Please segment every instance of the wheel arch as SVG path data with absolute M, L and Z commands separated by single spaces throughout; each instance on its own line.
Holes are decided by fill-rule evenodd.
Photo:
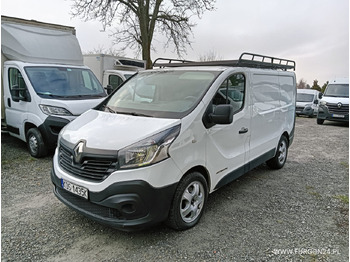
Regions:
M 180 180 L 184 178 L 184 177 L 193 172 L 198 172 L 202 174 L 206 181 L 207 182 L 208 192 L 210 192 L 211 186 L 211 182 L 210 175 L 208 171 L 204 166 L 198 165 L 199 166 L 195 166 L 190 169 L 182 176 Z
M 37 128 L 38 130 L 38 127 L 34 124 L 30 122 L 26 122 L 24 126 L 24 135 L 26 143 L 27 141 L 27 134 L 28 130 L 32 128 Z

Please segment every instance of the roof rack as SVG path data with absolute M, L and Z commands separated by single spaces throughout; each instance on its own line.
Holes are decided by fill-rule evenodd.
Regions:
M 289 70 L 294 70 L 295 72 L 296 65 L 295 61 L 279 58 L 268 56 L 245 52 L 241 54 L 238 60 L 233 60 L 211 61 L 197 62 L 184 60 L 164 58 L 157 58 L 153 64 L 153 67 L 158 67 L 162 68 L 167 67 L 197 66 L 221 66 L 240 67 L 244 67 L 261 68 L 279 70 L 279 69 L 284 71 Z M 158 61 L 164 61 L 169 61 L 166 63 L 161 63 Z

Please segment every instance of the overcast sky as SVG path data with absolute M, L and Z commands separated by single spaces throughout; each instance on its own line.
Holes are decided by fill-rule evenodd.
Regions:
M 337 77 L 348 77 L 349 71 L 349 0 L 217 0 L 215 11 L 205 13 L 201 20 L 196 19 L 197 26 L 193 29 L 194 34 L 192 48 L 189 47 L 185 59 L 198 60 L 200 56 L 214 51 L 219 58 L 226 59 L 237 59 L 242 52 L 251 52 L 289 59 L 296 61 L 297 68 L 296 72 L 298 81 L 302 78 L 311 85 L 316 78 L 321 86 L 328 80 Z M 72 4 L 72 0 L 1 0 L 1 14 L 16 17 L 72 26 L 77 29 L 77 37 L 84 53 L 102 47 L 107 50 L 112 46 L 111 29 L 101 32 L 103 26 L 96 21 L 85 22 L 77 18 L 71 18 L 70 11 Z M 160 37 L 154 40 L 155 51 L 152 55 L 153 60 L 158 57 L 177 57 L 171 48 L 164 50 Z M 123 54 L 130 57 L 135 57 L 135 53 L 130 49 Z

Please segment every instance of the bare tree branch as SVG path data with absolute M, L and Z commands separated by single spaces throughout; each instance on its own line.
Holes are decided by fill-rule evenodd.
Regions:
M 138 52 L 142 52 L 142 59 L 147 60 L 147 67 L 150 68 L 152 64 L 151 59 L 152 42 L 154 37 L 154 33 L 157 32 L 167 37 L 167 41 L 163 44 L 166 48 L 173 44 L 176 51 L 179 57 L 186 53 L 186 47 L 191 45 L 190 38 L 192 34 L 192 28 L 196 25 L 190 21 L 192 16 L 196 16 L 201 17 L 205 11 L 214 11 L 215 0 L 74 0 L 72 13 L 73 17 L 78 17 L 86 21 L 91 20 L 97 20 L 101 22 L 104 29 L 111 27 L 116 24 L 113 35 L 115 44 L 122 44 L 122 50 L 130 48 Z

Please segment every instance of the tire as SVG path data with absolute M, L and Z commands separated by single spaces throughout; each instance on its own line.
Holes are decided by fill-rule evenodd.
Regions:
M 37 128 L 30 128 L 27 133 L 26 135 L 27 141 L 27 146 L 31 156 L 36 157 L 34 158 L 39 158 L 43 157 L 47 155 L 47 148 L 43 140 L 42 136 L 40 132 Z
M 287 138 L 283 135 L 280 140 L 277 148 L 276 155 L 265 163 L 271 168 L 274 169 L 281 169 L 284 165 L 287 159 L 288 151 L 288 142 Z
M 176 230 L 183 230 L 188 229 L 196 225 L 199 221 L 203 213 L 204 208 L 206 204 L 208 195 L 208 188 L 207 183 L 203 175 L 198 172 L 192 172 L 183 178 L 179 183 L 174 196 L 166 224 L 170 227 Z
M 325 120 L 323 119 L 321 119 L 317 118 L 317 124 L 322 125 L 323 124 Z

